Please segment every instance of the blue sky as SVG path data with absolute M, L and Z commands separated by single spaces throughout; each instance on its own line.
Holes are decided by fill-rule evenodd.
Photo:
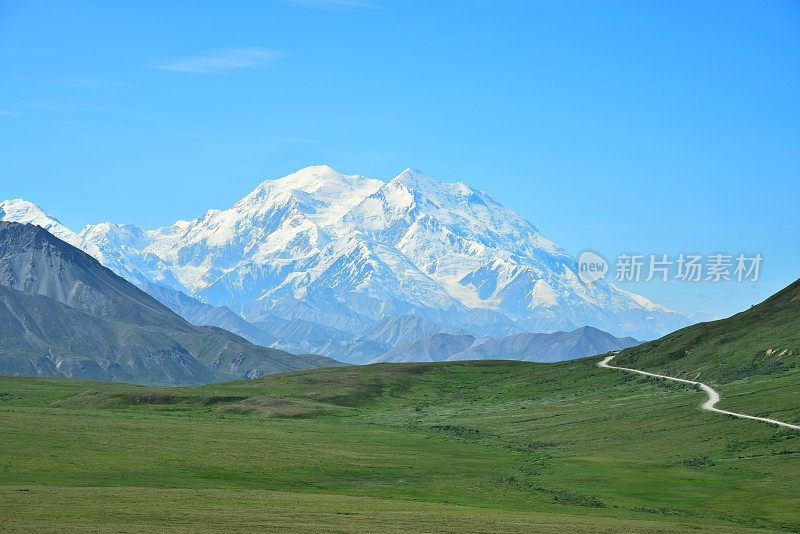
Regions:
M 619 253 L 760 253 L 765 257 L 759 284 L 621 283 L 679 311 L 728 314 L 757 302 L 798 277 L 800 221 L 800 3 L 793 1 L 692 1 L 468 0 L 460 1 L 300 0 L 245 2 L 0 2 L 0 198 L 22 197 L 37 203 L 74 229 L 103 219 L 153 227 L 200 215 L 208 207 L 227 207 L 260 182 L 310 164 L 327 163 L 342 171 L 389 179 L 408 166 L 444 181 L 462 180 L 522 214 L 572 254 L 590 248 L 613 260 Z

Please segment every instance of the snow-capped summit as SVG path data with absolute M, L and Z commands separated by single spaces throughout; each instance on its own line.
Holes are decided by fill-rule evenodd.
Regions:
M 462 182 L 447 183 L 435 180 L 425 175 L 421 171 L 411 168 L 407 168 L 386 184 L 402 184 L 407 190 L 436 203 L 440 206 L 454 199 L 461 199 L 473 197 L 477 193 Z
M 47 213 L 34 203 L 21 199 L 13 199 L 0 202 L 0 220 L 37 225 L 47 230 L 52 234 L 61 239 L 75 246 L 79 246 L 80 239 L 76 233 L 69 229 L 56 219 Z
M 86 242 L 96 244 L 97 246 L 106 248 L 110 247 L 119 248 L 123 247 L 142 248 L 148 245 L 149 240 L 144 231 L 134 225 L 126 224 L 119 225 L 114 223 L 105 222 L 98 224 L 86 226 L 79 234 L 82 240 Z
M 304 168 L 282 178 L 264 181 L 235 205 L 234 208 L 246 209 L 258 209 L 292 197 L 304 213 L 320 224 L 330 224 L 342 217 L 346 212 L 365 197 L 377 190 L 383 183 L 379 180 L 372 179 L 357 175 L 344 175 L 325 165 L 317 165 Z
M 601 282 L 587 285 L 577 277 L 577 261 L 518 214 L 501 206 L 485 193 L 461 183 L 438 182 L 409 167 L 387 182 L 358 175 L 345 175 L 325 165 L 307 167 L 279 179 L 263 181 L 229 209 L 211 209 L 197 219 L 177 221 L 173 226 L 144 231 L 134 226 L 104 223 L 87 227 L 78 236 L 31 204 L 8 200 L 0 205 L 2 216 L 15 220 L 33 220 L 86 251 L 121 275 L 137 283 L 153 282 L 181 291 L 210 304 L 227 306 L 253 320 L 302 321 L 320 326 L 319 331 L 336 330 L 339 343 L 346 335 L 356 339 L 386 317 L 409 315 L 461 332 L 506 335 L 510 332 L 567 330 L 589 325 L 620 335 L 631 335 L 645 340 L 687 323 L 681 316 L 638 295 Z

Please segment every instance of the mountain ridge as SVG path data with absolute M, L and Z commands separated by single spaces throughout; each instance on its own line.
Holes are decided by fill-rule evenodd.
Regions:
M 54 375 L 155 384 L 195 384 L 260 376 L 264 374 L 341 364 L 328 358 L 314 355 L 295 356 L 279 350 L 257 346 L 231 332 L 215 327 L 198 327 L 192 325 L 154 298 L 117 275 L 87 254 L 36 225 L 0 221 L 0 374 Z
M 632 338 L 618 338 L 598 329 L 586 326 L 569 332 L 537 333 L 523 333 L 511 335 L 504 338 L 480 338 L 466 334 L 451 334 L 443 333 L 416 340 L 403 346 L 399 346 L 378 358 L 372 362 L 421 362 L 444 361 L 510 359 L 534 362 L 554 362 L 606 353 L 638 345 L 638 341 Z
M 675 312 L 602 281 L 587 286 L 577 276 L 577 261 L 538 231 L 530 222 L 492 200 L 489 195 L 461 183 L 441 183 L 409 168 L 387 182 L 356 175 L 343 175 L 327 166 L 313 166 L 275 180 L 266 180 L 228 209 L 207 211 L 202 217 L 151 230 L 109 223 L 87 226 L 77 235 L 82 249 L 99 259 L 103 264 L 134 283 L 154 283 L 184 292 L 207 305 L 225 306 L 251 322 L 270 315 L 284 320 L 303 319 L 346 331 L 354 336 L 389 316 L 415 315 L 453 330 L 498 337 L 517 331 L 550 332 L 590 325 L 615 335 L 649 339 L 689 323 Z

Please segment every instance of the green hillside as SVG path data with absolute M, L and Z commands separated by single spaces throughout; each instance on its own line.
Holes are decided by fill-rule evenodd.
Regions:
M 614 360 L 614 365 L 624 366 L 706 382 L 720 390 L 725 409 L 739 410 L 755 415 L 772 416 L 790 422 L 800 421 L 800 307 L 800 279 L 760 304 L 726 319 L 689 326 L 657 340 L 622 351 Z
M 741 532 L 759 530 L 800 532 L 800 433 L 699 411 L 702 393 L 658 381 L 649 381 L 595 367 L 596 359 L 550 364 L 499 361 L 432 364 L 391 364 L 318 370 L 194 388 L 158 388 L 58 379 L 0 378 L 0 531 L 71 530 L 339 531 L 552 532 Z M 771 375 L 755 375 L 749 381 L 763 403 Z

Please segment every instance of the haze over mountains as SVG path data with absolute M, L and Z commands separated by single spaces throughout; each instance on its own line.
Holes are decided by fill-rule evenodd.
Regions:
M 37 224 L 83 250 L 126 279 L 143 287 L 190 321 L 225 326 L 255 342 L 295 352 L 312 352 L 355 362 L 367 362 L 395 348 L 438 334 L 499 338 L 534 332 L 573 331 L 588 325 L 621 337 L 653 338 L 688 324 L 686 317 L 602 281 L 587 286 L 577 276 L 577 261 L 513 211 L 503 208 L 484 193 L 460 183 L 440 183 L 408 168 L 388 183 L 356 175 L 343 175 L 326 166 L 313 166 L 277 180 L 266 180 L 228 210 L 210 210 L 201 217 L 152 230 L 106 222 L 88 226 L 76 234 L 29 202 L 19 200 L 0 202 L 0 218 Z M 182 303 L 159 287 L 182 293 L 194 300 Z
M 426 362 L 468 360 L 509 359 L 539 362 L 555 362 L 574 358 L 584 355 L 594 355 L 632 347 L 639 344 L 637 340 L 630 338 L 618 338 L 600 330 L 590 327 L 585 327 L 569 332 L 541 333 L 526 333 L 516 334 L 502 338 L 478 338 L 468 335 L 438 334 L 396 347 L 375 360 L 377 362 Z
M 334 360 L 318 356 L 295 356 L 279 350 L 257 346 L 221 328 L 194 326 L 148 295 L 100 264 L 96 260 L 35 225 L 0 222 L 0 374 L 8 374 L 75 377 L 157 384 L 193 384 L 240 378 L 251 378 L 271 373 L 338 365 Z

